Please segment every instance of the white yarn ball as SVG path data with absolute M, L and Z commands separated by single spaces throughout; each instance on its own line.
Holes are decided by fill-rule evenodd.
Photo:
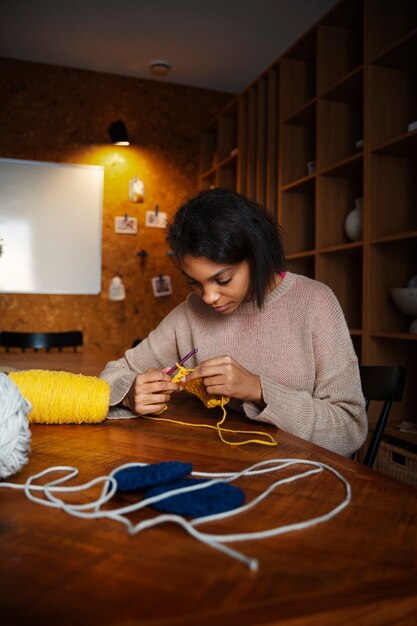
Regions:
M 30 444 L 31 434 L 27 415 L 29 414 L 32 408 L 30 404 L 21 394 L 18 388 L 15 384 L 7 375 L 0 373 L 0 479 L 9 477 L 19 471 L 28 461 L 28 457 L 30 450 Z

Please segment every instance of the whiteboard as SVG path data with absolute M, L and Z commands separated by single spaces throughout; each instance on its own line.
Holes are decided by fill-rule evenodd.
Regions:
M 100 166 L 66 164 L 8 159 L 0 159 L 0 237 L 3 247 L 3 254 L 0 258 L 0 292 L 43 294 L 98 294 L 101 288 L 101 252 L 104 167 Z

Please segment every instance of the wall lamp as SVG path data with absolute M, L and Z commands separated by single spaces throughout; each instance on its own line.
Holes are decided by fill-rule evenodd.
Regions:
M 117 121 L 113 122 L 109 125 L 108 130 L 108 134 L 110 138 L 111 143 L 121 146 L 126 146 L 130 145 L 130 144 L 126 127 L 122 119 Z

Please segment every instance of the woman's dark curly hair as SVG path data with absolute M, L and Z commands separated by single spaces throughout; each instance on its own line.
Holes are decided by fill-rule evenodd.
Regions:
M 186 255 L 206 258 L 217 263 L 235 264 L 245 260 L 249 262 L 253 297 L 260 309 L 263 305 L 265 296 L 275 273 L 286 269 L 280 228 L 275 219 L 262 207 L 239 193 L 223 188 L 216 188 L 202 191 L 184 203 L 178 210 L 173 221 L 169 226 L 167 241 L 178 261 Z

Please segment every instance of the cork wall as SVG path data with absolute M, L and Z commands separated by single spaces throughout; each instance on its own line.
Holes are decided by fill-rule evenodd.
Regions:
M 40 64 L 0 59 L 0 91 L 2 95 L 0 107 L 0 157 L 55 162 L 100 165 L 104 167 L 103 229 L 102 252 L 102 289 L 100 294 L 91 296 L 53 295 L 0 294 L 0 330 L 42 331 L 83 330 L 86 350 L 105 350 L 120 354 L 138 337 L 142 338 L 175 306 L 185 297 L 188 289 L 165 243 L 166 229 L 145 227 L 145 211 L 154 211 L 156 206 L 171 217 L 182 200 L 197 191 L 198 145 L 200 131 L 232 97 L 228 94 L 159 82 Z M 131 142 L 129 147 L 110 146 L 107 130 L 110 123 L 121 118 L 125 121 Z M 153 295 L 151 278 L 164 274 L 171 276 L 173 294 L 158 298 Z M 117 273 L 121 273 L 128 297 L 123 301 L 109 301 L 108 290 L 111 279 Z M 138 234 L 117 234 L 114 228 L 114 217 L 126 215 L 137 218 Z M 145 194 L 144 203 L 129 202 L 129 182 L 135 175 L 144 182 Z M 145 258 L 136 254 L 144 250 L 148 253 Z M 74 240 L 74 256 L 78 243 Z

